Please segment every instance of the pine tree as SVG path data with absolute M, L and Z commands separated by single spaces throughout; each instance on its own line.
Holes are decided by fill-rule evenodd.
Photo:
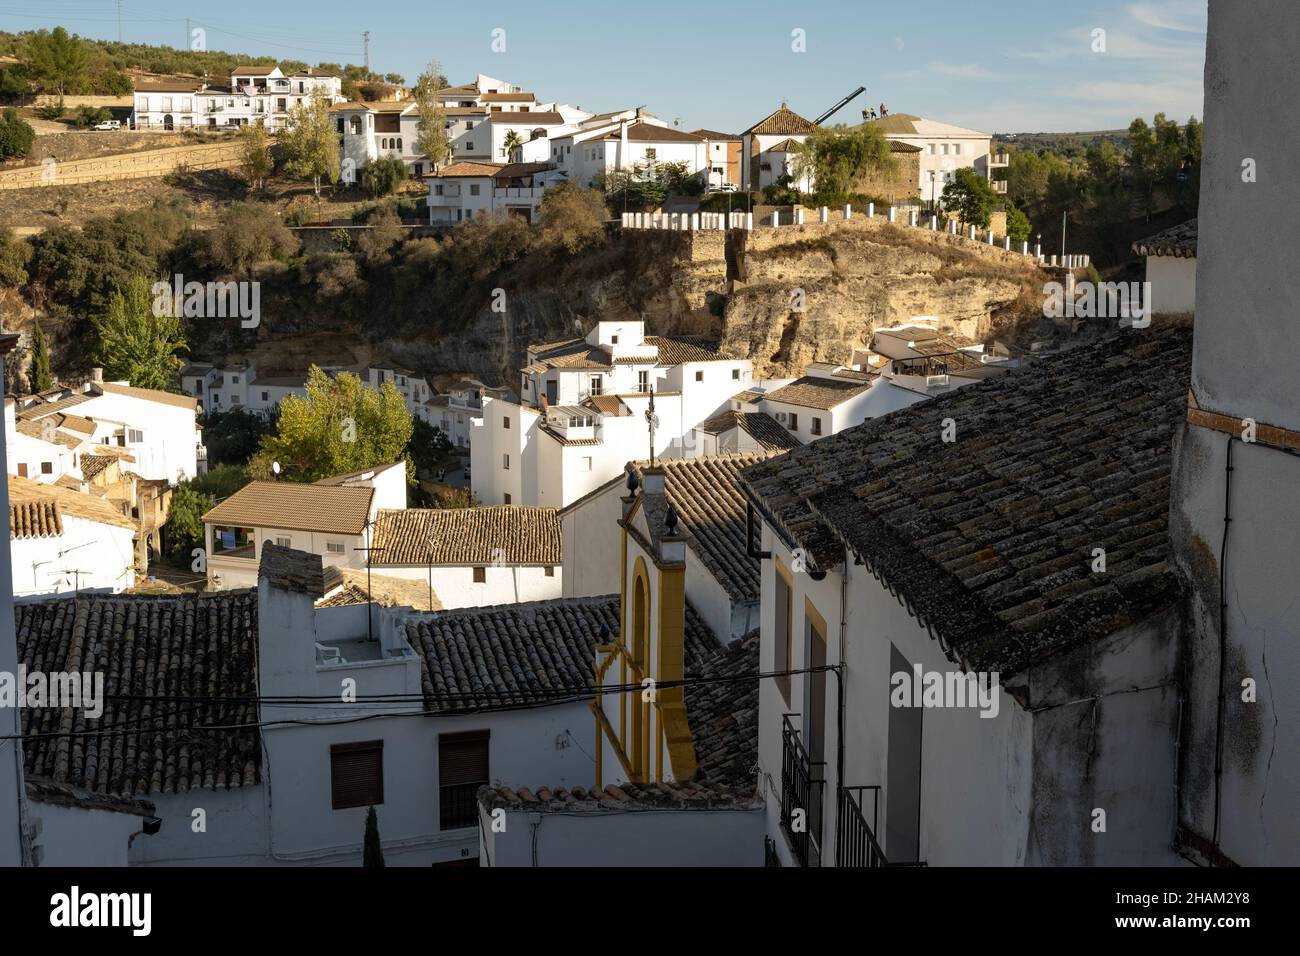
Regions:
M 47 391 L 53 387 L 47 344 L 40 323 L 36 321 L 33 328 L 32 337 L 32 353 L 29 374 L 30 392 L 37 393 Z
M 385 867 L 378 829 L 377 816 L 375 809 L 372 805 L 368 810 L 366 820 L 363 851 L 363 867 Z

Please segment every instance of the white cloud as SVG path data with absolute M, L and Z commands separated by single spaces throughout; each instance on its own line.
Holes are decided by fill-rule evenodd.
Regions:
M 1168 0 L 1162 3 L 1138 3 L 1129 5 L 1125 10 L 1131 17 L 1146 25 L 1161 29 L 1185 33 L 1204 34 L 1206 30 L 1207 8 L 1207 0 Z

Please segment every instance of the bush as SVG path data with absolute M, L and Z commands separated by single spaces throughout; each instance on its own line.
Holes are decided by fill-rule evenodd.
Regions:
M 66 111 L 64 106 L 60 104 L 47 104 L 37 108 L 35 111 L 38 118 L 49 121 L 57 120 L 63 117 Z
M 83 106 L 78 108 L 75 118 L 75 123 L 79 128 L 87 129 L 100 123 L 112 120 L 112 114 L 110 110 L 104 107 Z
M 251 271 L 253 266 L 271 260 L 284 260 L 298 251 L 300 244 L 298 239 L 271 209 L 261 205 L 236 203 L 225 208 L 220 215 L 218 223 L 208 234 L 209 256 L 213 262 L 231 273 Z
M 274 431 L 273 425 L 257 415 L 242 411 L 209 413 L 204 420 L 203 435 L 213 473 L 222 472 L 225 467 L 233 467 L 242 471 L 245 464 L 258 449 L 262 436 Z
M 539 239 L 544 244 L 558 246 L 571 254 L 601 241 L 605 234 L 606 212 L 602 198 L 598 193 L 582 189 L 572 182 L 568 182 L 546 191 L 540 203 Z
M 389 155 L 369 162 L 362 169 L 363 182 L 370 195 L 377 197 L 386 197 L 396 192 L 410 176 L 401 157 Z
M 752 194 L 742 192 L 726 193 L 719 192 L 707 195 L 700 202 L 699 211 L 704 212 L 725 213 L 729 211 L 736 212 L 747 212 L 752 210 Z
M 27 264 L 32 258 L 32 249 L 29 243 L 22 239 L 14 236 L 10 229 L 0 229 L 0 284 L 17 288 L 26 284 L 28 280 Z
M 354 224 L 366 224 L 379 209 L 392 209 L 400 219 L 415 218 L 416 203 L 408 197 L 396 197 L 363 203 L 354 210 L 351 217 Z
M 35 137 L 34 129 L 21 118 L 13 108 L 7 108 L 0 116 L 0 159 L 15 157 L 25 157 L 30 153 Z

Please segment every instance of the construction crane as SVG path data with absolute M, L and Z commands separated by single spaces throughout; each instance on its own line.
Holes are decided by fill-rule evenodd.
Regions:
M 865 91 L 865 86 L 860 86 L 854 91 L 842 99 L 812 122 L 814 126 L 819 126 L 825 121 L 858 96 Z

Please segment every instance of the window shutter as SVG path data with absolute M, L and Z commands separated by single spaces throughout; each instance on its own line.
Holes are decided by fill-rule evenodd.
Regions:
M 333 810 L 383 804 L 383 740 L 331 745 L 331 785 Z
M 487 783 L 489 779 L 489 730 L 462 733 L 442 734 L 439 738 L 439 759 L 440 785 L 445 787 Z

